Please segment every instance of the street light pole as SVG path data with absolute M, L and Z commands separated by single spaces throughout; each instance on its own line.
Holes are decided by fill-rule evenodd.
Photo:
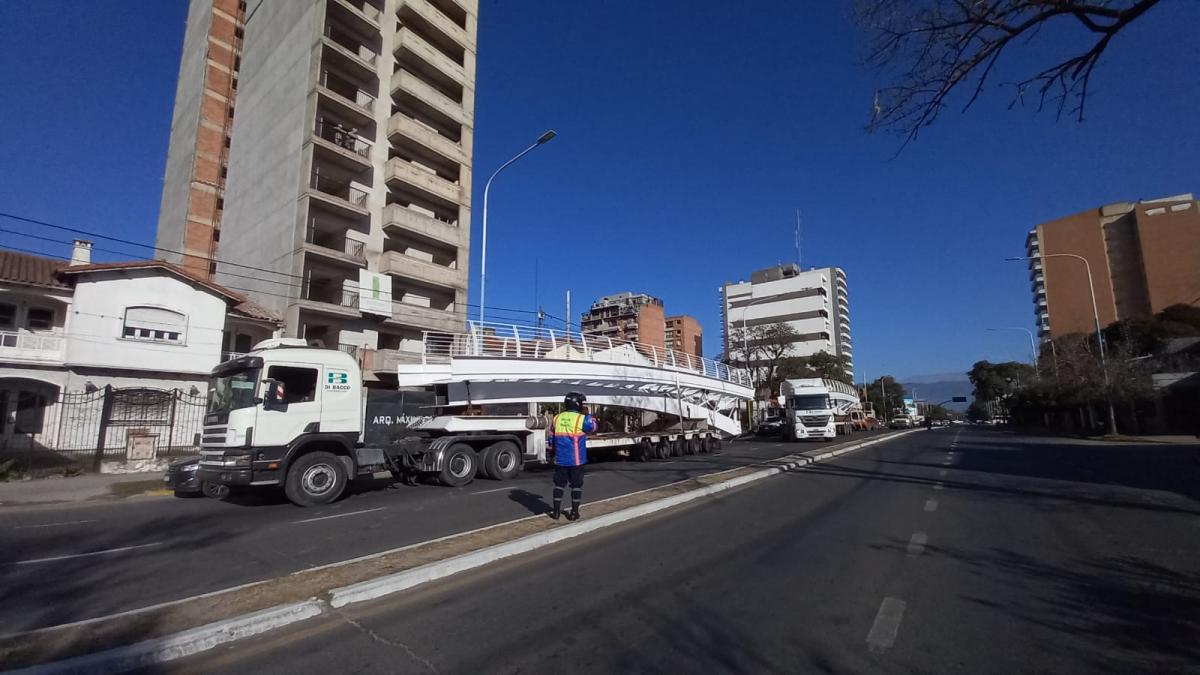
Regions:
M 1005 260 L 1012 261 L 1021 261 L 1038 260 L 1051 257 L 1063 257 L 1072 258 L 1083 262 L 1088 277 L 1090 298 L 1092 306 L 1099 349 L 1100 361 L 1105 385 L 1110 429 L 1113 434 L 1117 434 L 1115 411 L 1112 401 L 1110 380 L 1106 364 L 1106 357 L 1105 346 L 1098 311 L 1092 274 L 1088 260 L 1082 256 L 1068 253 L 1051 253 L 1047 254 L 1041 254 L 1037 257 L 1010 257 Z
M 1005 330 L 1014 331 L 1022 331 L 1028 334 L 1031 346 L 1033 358 L 1033 364 L 1035 368 L 1035 375 L 1040 379 L 1039 355 L 1035 340 L 1032 331 L 1026 328 L 1020 327 L 998 327 L 994 328 L 991 327 L 984 329 L 988 331 L 1001 331 Z
M 539 146 L 553 139 L 556 135 L 555 130 L 549 130 L 544 133 L 531 145 L 504 163 L 490 176 L 485 185 L 483 200 L 482 227 L 480 292 L 479 320 L 481 331 L 485 314 L 484 310 L 485 302 L 488 222 L 488 203 L 490 188 L 493 180 L 507 167 Z

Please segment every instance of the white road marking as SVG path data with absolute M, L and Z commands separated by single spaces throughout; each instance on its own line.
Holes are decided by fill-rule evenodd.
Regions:
M 926 500 L 924 507 L 924 512 L 933 512 L 937 510 L 938 504 L 938 500 L 930 498 Z
M 943 483 L 939 482 L 934 485 L 933 489 L 936 490 L 942 490 L 944 487 Z
M 503 491 L 511 491 L 517 488 L 511 487 L 503 487 L 499 488 L 492 489 L 476 492 L 469 493 L 469 495 L 476 495 L 492 493 Z
M 77 521 L 70 521 L 35 525 L 19 526 L 14 526 L 13 529 L 30 529 L 52 527 L 73 525 L 97 522 L 94 520 L 79 520 Z
M 939 475 L 940 477 L 944 477 L 948 474 L 947 470 L 944 469 L 939 471 Z
M 907 554 L 910 556 L 915 556 L 919 555 L 923 552 L 928 539 L 927 533 L 922 532 L 916 532 L 911 537 L 907 547 Z
M 115 548 L 84 553 L 59 556 L 13 562 L 8 564 L 15 565 L 23 565 L 49 562 L 115 553 L 146 548 L 157 546 L 161 545 L 162 541 L 153 543 Z
M 883 653 L 892 647 L 897 636 L 906 606 L 904 601 L 894 597 L 888 597 L 883 600 L 866 640 L 870 651 L 874 653 Z
M 363 514 L 384 510 L 388 507 L 379 507 L 377 508 L 364 510 L 337 514 L 326 516 L 294 521 L 293 524 L 307 523 L 312 522 L 330 519 Z

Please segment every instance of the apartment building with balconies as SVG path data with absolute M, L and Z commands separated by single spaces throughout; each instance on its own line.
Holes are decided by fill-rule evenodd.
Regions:
M 598 298 L 587 311 L 581 314 L 580 325 L 583 332 L 602 337 L 632 341 L 660 348 L 666 348 L 666 326 L 663 300 L 649 295 L 624 292 Z
M 416 358 L 424 331 L 458 331 L 465 327 L 470 231 L 477 0 L 261 0 L 246 17 L 239 62 L 237 95 L 222 204 L 222 219 L 214 249 L 216 280 L 246 292 L 258 303 L 283 315 L 286 335 L 363 354 L 363 363 L 379 375 L 394 371 L 394 363 Z M 200 42 L 185 37 L 184 62 L 191 60 L 186 48 Z M 187 151 L 172 138 L 171 153 Z M 194 6 L 215 0 L 191 0 Z
M 1098 320 L 1103 327 L 1119 320 L 1147 318 L 1174 304 L 1200 305 L 1200 203 L 1192 193 L 1161 198 L 1109 204 L 1039 224 L 1025 238 L 1036 323 L 1041 338 L 1055 338 L 1074 333 L 1090 333 Z M 1089 269 L 1093 286 L 1089 288 Z
M 797 338 L 788 348 L 788 356 L 804 357 L 820 352 L 846 356 L 849 372 L 853 376 L 853 345 L 851 337 L 848 286 L 844 269 L 833 267 L 804 270 L 794 263 L 774 266 L 753 272 L 750 280 L 726 284 L 722 287 L 723 347 L 727 358 L 736 363 L 744 362 L 741 330 L 776 324 L 787 325 L 796 332 Z M 751 352 L 751 364 L 757 358 L 752 344 L 747 341 L 746 349 Z

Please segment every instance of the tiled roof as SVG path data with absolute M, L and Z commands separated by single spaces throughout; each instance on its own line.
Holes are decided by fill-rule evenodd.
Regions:
M 44 257 L 4 250 L 0 250 L 0 281 L 41 286 L 53 288 L 70 288 L 67 284 L 58 278 L 57 273 L 60 269 L 66 266 L 66 262 Z
M 249 300 L 246 300 L 233 307 L 230 311 L 232 314 L 246 317 L 252 319 L 277 323 L 282 320 L 273 312 Z
M 56 288 L 71 288 L 62 277 L 69 275 L 110 270 L 148 269 L 161 269 L 208 289 L 232 302 L 230 313 L 252 319 L 279 323 L 281 319 L 271 311 L 249 300 L 246 296 L 215 283 L 201 278 L 173 264 L 158 260 L 131 261 L 70 266 L 67 262 L 45 257 L 0 250 L 0 281 L 4 281 Z

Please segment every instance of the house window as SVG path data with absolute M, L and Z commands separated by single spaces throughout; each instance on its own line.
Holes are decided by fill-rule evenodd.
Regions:
M 0 329 L 7 328 L 12 328 L 15 326 L 16 306 L 11 304 L 4 303 L 0 303 Z
M 28 309 L 26 321 L 26 327 L 32 330 L 47 330 L 53 327 L 54 313 L 51 309 L 36 307 L 32 307 Z
M 130 339 L 183 344 L 186 334 L 187 320 L 185 315 L 166 309 L 151 307 L 128 307 L 126 311 L 123 326 L 122 338 Z
M 273 366 L 268 369 L 267 378 L 281 381 L 284 385 L 284 403 L 298 403 L 315 401 L 318 372 L 316 369 L 299 367 L 283 366 Z

